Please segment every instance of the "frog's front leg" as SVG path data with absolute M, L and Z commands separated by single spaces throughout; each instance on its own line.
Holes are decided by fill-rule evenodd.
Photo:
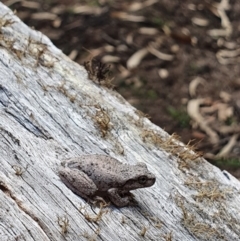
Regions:
M 65 167 L 60 167 L 59 170 L 59 175 L 64 184 L 75 193 L 80 196 L 86 199 L 88 199 L 95 194 L 98 189 L 96 185 L 94 183 L 85 173 L 80 171 L 77 169 L 73 169 Z
M 112 188 L 107 191 L 109 199 L 110 199 L 112 203 L 113 203 L 117 206 L 119 207 L 123 207 L 129 205 L 131 202 L 132 204 L 133 199 L 130 192 L 122 192 L 122 193 L 118 190 L 120 189 L 114 188 Z

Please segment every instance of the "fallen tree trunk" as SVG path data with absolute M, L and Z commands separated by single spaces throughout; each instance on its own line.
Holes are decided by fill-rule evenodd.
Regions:
M 10 10 L 0 3 L 0 152 L 1 163 L 0 168 L 0 240 L 134 240 L 240 240 L 240 214 L 239 199 L 240 183 L 233 176 L 216 168 L 192 151 L 190 146 L 185 146 L 174 137 L 170 136 L 161 129 L 153 124 L 138 111 L 130 105 L 117 93 L 88 79 L 86 70 L 69 59 L 50 42 L 48 38 L 24 25 Z M 134 164 L 138 162 L 145 162 L 150 170 L 157 178 L 154 186 L 133 191 L 137 205 L 119 208 L 112 205 L 107 207 L 95 207 L 76 195 L 62 183 L 58 175 L 58 169 L 62 160 L 85 154 L 105 154 L 113 157 L 124 163 Z M 90 74 L 94 77 L 94 72 Z

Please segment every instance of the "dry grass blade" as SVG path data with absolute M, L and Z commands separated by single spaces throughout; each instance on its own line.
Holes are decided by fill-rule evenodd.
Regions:
M 96 60 L 92 59 L 92 60 L 84 62 L 84 66 L 86 69 L 88 73 L 89 79 L 90 79 L 96 83 L 99 84 L 108 88 L 112 88 L 113 86 L 112 81 L 114 78 L 110 76 L 110 65 L 106 65 L 106 64 Z

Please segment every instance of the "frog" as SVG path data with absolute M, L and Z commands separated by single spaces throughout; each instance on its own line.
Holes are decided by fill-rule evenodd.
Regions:
M 92 200 L 96 197 L 107 197 L 115 206 L 120 207 L 131 205 L 133 202 L 133 194 L 129 191 L 137 189 L 149 187 L 155 184 L 156 176 L 147 169 L 147 165 L 143 162 L 138 162 L 133 165 L 123 163 L 110 156 L 102 154 L 90 154 L 71 158 L 62 162 L 59 168 L 59 176 L 63 183 L 74 193 L 87 200 Z

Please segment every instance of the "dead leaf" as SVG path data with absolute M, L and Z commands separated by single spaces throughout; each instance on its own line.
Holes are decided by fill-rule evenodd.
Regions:
M 131 74 L 131 72 L 126 68 L 122 65 L 119 65 L 117 66 L 120 73 L 120 77 L 124 79 L 130 76 Z
M 9 7 L 14 4 L 22 1 L 23 0 L 7 0 L 9 1 L 5 1 L 4 4 L 5 5 Z
M 232 96 L 228 93 L 224 91 L 221 91 L 219 95 L 222 100 L 226 103 L 230 102 L 232 98 Z
M 216 54 L 216 56 L 219 62 L 220 63 L 224 65 L 231 64 L 236 64 L 240 62 L 240 47 L 239 49 L 231 50 L 219 50 Z
M 229 106 L 228 104 L 222 103 L 218 103 L 218 119 L 223 122 L 227 120 L 229 118 L 233 116 L 233 107 Z
M 224 157 L 229 156 L 229 154 L 235 145 L 236 145 L 237 141 L 239 135 L 237 134 L 236 134 L 232 136 L 229 141 L 216 156 L 217 158 L 221 158 Z
M 52 26 L 55 28 L 59 28 L 61 26 L 62 20 L 62 19 L 58 17 L 52 22 Z
M 26 8 L 33 9 L 39 9 L 40 7 L 40 3 L 35 1 L 21 1 L 21 6 Z
M 169 54 L 166 54 L 161 52 L 155 48 L 154 47 L 153 43 L 150 43 L 147 48 L 148 51 L 152 54 L 158 58 L 162 60 L 168 61 L 172 61 L 174 58 L 174 56 Z
M 199 84 L 203 85 L 206 84 L 206 80 L 201 77 L 197 77 L 195 78 L 190 82 L 189 87 L 189 93 L 191 97 L 197 96 L 196 95 L 196 90 Z
M 196 122 L 197 122 L 201 130 L 202 130 L 206 133 L 207 133 L 210 138 L 210 140 L 212 144 L 216 144 L 219 142 L 219 138 L 216 132 L 212 129 L 211 129 L 207 123 L 207 122 L 200 113 L 200 109 L 199 111 L 200 105 L 205 104 L 206 100 L 204 99 L 193 99 L 188 102 L 187 109 L 188 115 Z
M 221 126 L 216 128 L 218 132 L 219 132 L 224 135 L 226 135 L 232 133 L 240 133 L 240 126 L 238 125 L 233 125 L 231 126 Z
M 208 20 L 203 18 L 193 17 L 191 20 L 193 24 L 198 25 L 196 26 L 204 27 L 209 25 L 209 21 Z
M 100 15 L 107 11 L 109 9 L 106 7 L 94 7 L 86 5 L 85 6 L 81 4 L 77 4 L 72 7 L 72 12 L 75 14 L 79 14 L 96 15 Z
M 111 17 L 114 18 L 120 19 L 125 21 L 136 22 L 145 22 L 146 20 L 147 19 L 143 16 L 131 15 L 125 12 L 117 11 L 115 11 L 111 13 Z
M 102 57 L 101 62 L 106 63 L 117 63 L 121 60 L 120 57 L 116 56 L 108 55 L 106 55 Z
M 138 11 L 142 9 L 152 5 L 158 2 L 158 0 L 148 0 L 144 2 L 135 2 L 129 5 L 127 10 L 130 11 Z
M 141 28 L 137 31 L 141 34 L 150 35 L 154 35 L 158 33 L 159 33 L 158 29 L 154 28 L 143 27 Z
M 166 79 L 169 75 L 169 73 L 167 69 L 160 68 L 162 69 L 159 69 L 158 73 L 161 79 Z
M 204 139 L 206 136 L 207 135 L 203 133 L 198 131 L 193 131 L 192 133 L 192 137 L 195 139 Z
M 126 64 L 128 69 L 133 69 L 137 67 L 145 56 L 148 54 L 148 50 L 147 48 L 143 48 L 139 50 L 132 55 L 128 60 Z
M 79 52 L 77 51 L 79 50 L 73 49 L 68 56 L 71 60 L 75 60 L 75 59 L 77 56 Z
M 223 29 L 216 29 L 210 30 L 209 29 L 208 34 L 213 37 L 223 36 L 227 37 L 231 35 L 232 33 L 232 26 L 230 21 L 226 13 L 227 9 L 228 11 L 230 7 L 229 2 L 229 0 L 221 0 L 221 2 L 210 5 L 209 9 L 213 12 L 214 16 L 215 15 L 221 19 L 221 24 Z
M 47 20 L 52 21 L 58 18 L 59 17 L 55 14 L 47 12 L 39 12 L 37 13 L 33 13 L 31 16 L 32 19 L 37 20 Z

